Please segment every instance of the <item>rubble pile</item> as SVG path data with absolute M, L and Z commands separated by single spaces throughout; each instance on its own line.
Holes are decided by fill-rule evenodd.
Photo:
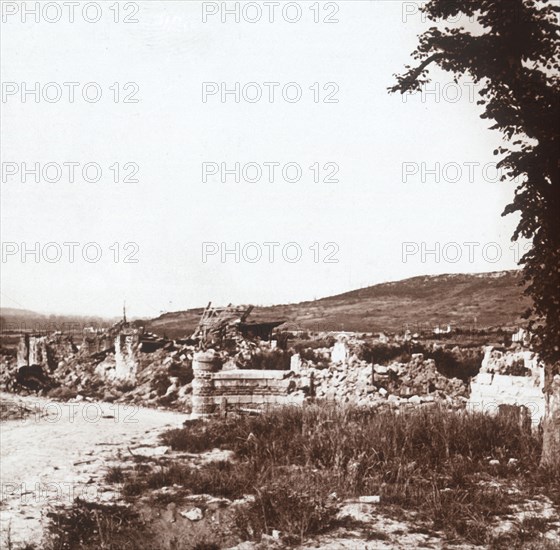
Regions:
M 538 369 L 538 359 L 535 353 L 528 350 L 525 350 L 520 347 L 516 350 L 501 350 L 488 346 L 485 350 L 485 354 L 481 366 L 480 372 L 485 373 L 498 374 L 514 376 L 532 376 Z
M 185 410 L 190 406 L 190 396 L 192 392 L 191 383 L 193 379 L 192 362 L 195 349 L 193 346 L 176 346 L 172 343 L 152 353 L 141 354 L 137 377 L 136 385 L 128 391 L 120 400 L 128 400 L 134 402 L 138 402 L 148 405 L 163 406 Z M 108 397 L 112 400 L 112 394 Z
M 189 406 L 192 378 L 192 359 L 195 347 L 184 345 L 176 346 L 172 341 L 151 352 L 137 352 L 138 367 L 133 380 L 115 378 L 116 362 L 114 350 L 107 350 L 101 354 L 85 357 L 80 353 L 66 361 L 61 362 L 51 375 L 60 389 L 52 391 L 48 394 L 57 397 L 73 397 L 80 395 L 96 398 L 111 402 L 129 402 L 147 406 L 161 406 L 184 409 Z
M 397 355 L 399 350 L 384 343 L 377 343 L 375 348 L 367 347 L 362 339 L 350 334 L 341 335 L 335 339 L 332 334 L 321 335 L 313 340 L 300 341 L 287 350 L 281 335 L 272 339 L 272 331 L 281 322 L 248 323 L 247 318 L 251 308 L 228 308 L 211 309 L 209 304 L 204 313 L 199 326 L 191 338 L 173 341 L 145 332 L 143 328 L 123 320 L 107 330 L 85 330 L 80 343 L 74 343 L 71 337 L 56 333 L 49 336 L 22 335 L 16 358 L 6 357 L 0 378 L 0 388 L 15 392 L 34 392 L 60 399 L 84 397 L 112 402 L 135 403 L 141 405 L 189 410 L 192 403 L 194 354 L 200 350 L 215 349 L 220 371 L 252 369 L 252 370 L 283 371 L 294 401 L 312 398 L 367 405 L 412 403 L 417 404 L 442 401 L 460 405 L 466 401 L 467 384 L 456 378 L 450 378 L 438 372 L 435 361 L 420 354 Z M 372 348 L 379 356 L 380 365 L 371 354 Z M 241 372 L 239 377 L 232 373 L 231 378 L 244 380 Z M 254 391 L 246 380 L 247 386 L 245 393 Z M 499 362 L 497 356 L 491 356 L 493 363 Z M 217 385 L 233 385 L 232 380 Z
M 433 360 L 424 358 L 422 354 L 414 354 L 410 362 L 406 363 L 395 362 L 387 366 L 369 364 L 353 355 L 346 361 L 333 363 L 327 368 L 316 369 L 310 361 L 303 361 L 296 354 L 292 363 L 297 389 L 315 397 L 345 402 L 350 402 L 362 406 L 381 404 L 387 402 L 396 405 L 403 403 L 419 404 L 424 402 L 445 401 L 461 404 L 466 401 L 467 385 L 457 378 L 448 378 L 439 373 Z

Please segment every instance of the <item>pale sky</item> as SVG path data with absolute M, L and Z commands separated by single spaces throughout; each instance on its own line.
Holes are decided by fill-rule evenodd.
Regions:
M 52 313 L 72 313 L 114 316 L 120 313 L 124 299 L 131 316 L 157 316 L 162 312 L 202 306 L 208 302 L 270 304 L 308 300 L 391 280 L 426 274 L 492 271 L 515 268 L 517 255 L 509 240 L 518 219 L 499 216 L 513 195 L 514 184 L 495 182 L 493 151 L 502 141 L 481 118 L 471 83 L 452 86 L 449 74 L 433 72 L 441 93 L 407 98 L 386 93 L 409 60 L 419 33 L 430 25 L 413 13 L 411 2 L 348 0 L 328 3 L 298 2 L 302 20 L 294 23 L 285 22 L 280 8 L 271 24 L 266 11 L 257 23 L 220 19 L 221 12 L 202 20 L 202 1 L 137 1 L 138 12 L 123 1 L 119 17 L 137 18 L 139 23 L 115 23 L 114 2 L 99 2 L 102 18 L 93 24 L 83 20 L 80 5 L 71 24 L 65 11 L 57 23 L 55 10 L 21 21 L 21 13 L 5 13 L 1 36 L 2 120 L 1 128 L 2 186 L 2 305 Z M 264 171 L 260 182 L 234 181 L 234 176 L 209 175 L 203 182 L 203 162 L 213 166 L 255 163 Z M 52 166 L 38 183 L 31 174 L 23 184 L 21 169 L 36 164 Z M 82 166 L 94 162 L 103 170 L 100 182 L 83 181 Z M 246 92 L 236 104 L 232 93 L 221 102 L 221 82 L 232 89 L 237 81 Z M 288 163 L 295 163 L 286 173 L 293 179 L 297 165 L 303 170 L 300 181 L 285 181 L 281 169 Z M 288 95 L 303 90 L 301 100 L 291 103 L 281 96 L 286 83 L 297 83 L 287 90 Z M 81 97 L 86 82 L 91 96 L 100 88 L 101 100 L 89 103 Z M 232 251 L 239 242 L 239 263 L 233 253 L 220 260 L 221 243 Z M 39 103 L 30 92 L 22 102 L 21 88 L 31 89 L 40 82 Z M 430 171 L 439 163 L 439 184 L 429 172 L 422 182 L 421 163 Z M 79 163 L 74 183 L 68 182 L 68 162 Z M 279 163 L 273 183 L 268 181 L 267 163 Z M 90 259 L 101 250 L 100 260 L 88 262 L 81 255 L 87 242 Z M 39 257 L 21 255 L 21 250 L 39 245 Z M 277 82 L 274 102 L 268 102 L 269 82 Z M 70 86 L 63 83 L 76 82 L 74 103 L 67 100 Z M 339 23 L 314 23 L 314 17 L 330 17 Z M 440 258 L 420 252 L 440 246 Z M 123 182 L 137 164 L 136 182 Z M 270 242 L 276 242 L 274 262 L 269 261 Z M 338 165 L 334 181 L 321 181 Z M 202 261 L 203 242 L 208 252 L 218 252 Z M 219 93 L 203 98 L 203 86 Z M 295 257 L 299 245 L 302 253 L 300 261 L 286 261 Z M 331 92 L 338 103 L 322 102 Z M 71 263 L 69 242 L 77 243 Z M 260 101 L 250 101 L 259 90 L 264 94 Z M 138 263 L 124 263 L 129 252 Z M 330 252 L 337 263 L 323 262 Z M 244 172 L 253 178 L 254 164 Z M 138 103 L 122 103 L 127 95 Z M 297 6 L 286 14 L 295 18 Z M 57 83 L 63 95 L 56 99 Z M 257 13 L 246 9 L 248 19 Z

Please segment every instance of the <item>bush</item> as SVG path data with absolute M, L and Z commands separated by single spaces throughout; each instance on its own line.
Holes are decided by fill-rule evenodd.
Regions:
M 242 537 L 260 540 L 263 534 L 270 534 L 275 528 L 283 534 L 284 542 L 303 542 L 306 536 L 320 533 L 329 529 L 335 520 L 337 509 L 336 503 L 329 495 L 329 479 L 310 469 L 280 474 L 262 485 L 256 491 L 255 500 L 246 507 L 240 509 L 236 516 L 236 523 Z
M 434 360 L 438 371 L 445 376 L 458 378 L 464 381 L 468 381 L 468 379 L 477 375 L 480 369 L 483 356 L 481 349 L 469 350 L 462 350 L 458 353 L 439 347 L 435 349 L 428 349 L 423 351 L 425 357 Z
M 514 361 L 512 365 L 508 366 L 503 370 L 502 374 L 514 376 L 531 376 L 531 369 L 525 367 L 524 359 L 519 359 Z
M 337 340 L 332 336 L 328 336 L 324 338 L 309 339 L 305 339 L 301 340 L 294 345 L 292 349 L 296 353 L 304 353 L 308 350 L 313 350 L 321 348 L 332 348 Z
M 364 343 L 358 347 L 357 353 L 358 358 L 369 363 L 385 365 L 392 361 L 408 362 L 410 360 L 411 352 L 411 345 L 407 343 L 400 345 L 376 344 Z
M 422 353 L 426 359 L 434 359 L 438 372 L 449 378 L 458 378 L 465 381 L 479 373 L 483 355 L 481 348 L 456 352 L 440 347 L 429 347 L 417 342 L 407 342 L 401 345 L 377 344 L 364 343 L 360 346 L 357 354 L 360 359 L 370 363 L 385 365 L 395 361 L 406 363 L 410 361 L 412 354 Z
M 79 548 L 83 550 L 135 550 L 139 548 L 155 547 L 149 533 L 145 529 L 145 525 L 140 521 L 139 516 L 127 507 L 95 504 L 76 499 L 74 505 L 68 510 L 48 513 L 49 522 L 48 529 L 49 534 L 46 543 L 41 547 L 45 550 L 73 550 Z

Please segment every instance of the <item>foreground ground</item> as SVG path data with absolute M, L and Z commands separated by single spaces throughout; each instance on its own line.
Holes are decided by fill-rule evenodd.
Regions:
M 13 417 L 2 424 L 3 548 L 46 550 L 186 550 L 316 548 L 357 550 L 422 549 L 560 549 L 560 480 L 557 472 L 539 469 L 540 435 L 525 428 L 512 416 L 494 418 L 431 407 L 404 413 L 319 404 L 273 411 L 259 416 L 218 418 L 209 422 L 189 421 L 180 427 L 186 416 L 164 411 L 117 408 L 115 404 L 79 403 L 54 404 L 27 398 L 17 407 L 3 407 L 4 417 Z M 13 419 L 20 410 L 25 418 Z
M 0 446 L 2 497 L 0 512 L 2 535 L 0 548 L 7 548 L 9 537 L 16 548 L 24 541 L 38 543 L 42 533 L 42 524 L 48 505 L 71 504 L 76 496 L 100 502 L 113 499 L 115 495 L 108 491 L 103 479 L 107 467 L 124 454 L 131 452 L 138 454 L 157 445 L 157 436 L 165 429 L 180 426 L 187 416 L 178 413 L 105 403 L 91 403 L 87 402 L 63 403 L 35 397 L 21 397 L 2 393 L 0 397 L 3 404 L 3 419 L 0 425 Z

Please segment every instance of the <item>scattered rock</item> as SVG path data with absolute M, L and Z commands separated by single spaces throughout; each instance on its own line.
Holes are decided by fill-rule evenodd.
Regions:
M 358 499 L 359 502 L 365 504 L 379 504 L 380 502 L 380 496 L 376 495 L 372 496 L 360 496 Z
M 191 509 L 180 512 L 180 515 L 185 518 L 190 520 L 191 521 L 199 521 L 203 519 L 203 513 L 201 509 L 197 507 L 196 507 L 191 508 Z
M 168 453 L 171 447 L 165 446 L 159 446 L 155 447 L 142 447 L 132 448 L 132 454 L 147 457 L 153 457 L 162 456 Z

